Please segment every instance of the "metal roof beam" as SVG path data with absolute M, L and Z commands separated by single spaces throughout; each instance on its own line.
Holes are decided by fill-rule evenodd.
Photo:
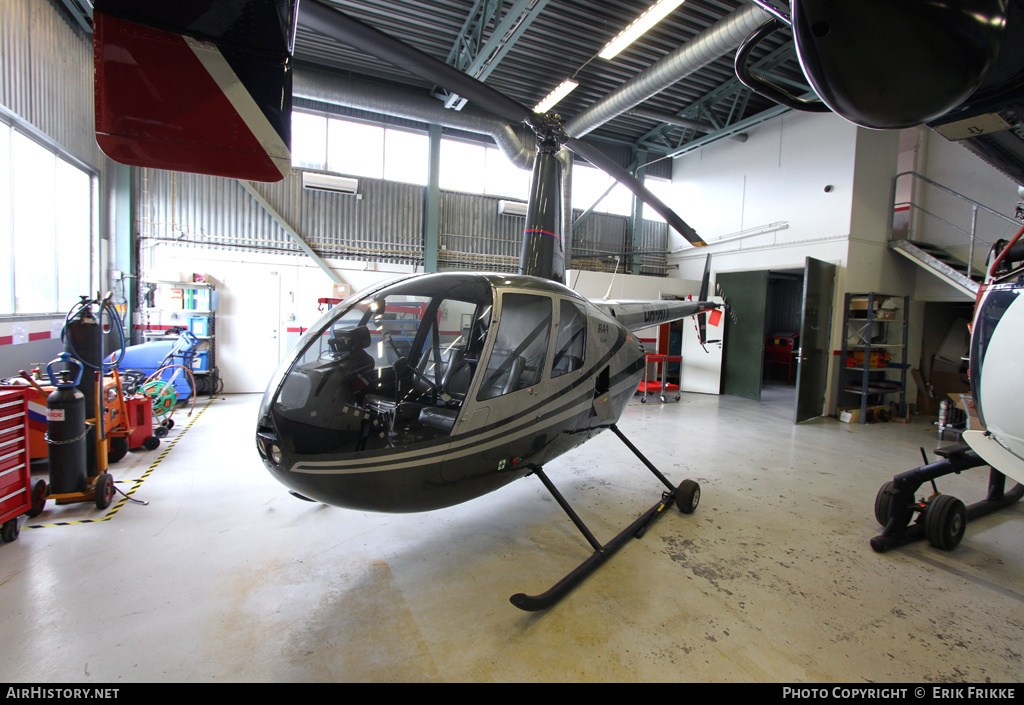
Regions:
M 717 128 L 700 136 L 692 127 L 685 129 L 671 151 L 679 154 L 689 142 L 698 141 L 703 145 L 724 137 L 746 139 L 741 130 L 735 130 L 736 120 L 744 114 L 744 107 L 751 91 L 736 78 L 732 78 L 707 93 L 673 116 L 682 120 L 715 123 Z M 795 49 L 791 42 L 779 47 L 755 63 L 754 67 L 764 74 L 795 57 Z M 637 140 L 636 147 L 643 147 L 664 149 L 668 134 L 678 127 L 677 123 L 666 122 L 654 128 Z M 710 108 L 731 99 L 733 103 L 725 122 L 719 125 Z M 756 124 L 762 120 L 751 120 L 741 120 L 745 125 Z M 761 115 L 777 113 L 773 106 Z
M 549 0 L 517 0 L 499 21 L 498 16 L 504 2 L 500 0 L 478 0 L 464 24 L 456 43 L 449 55 L 448 63 L 480 81 L 485 80 L 547 4 Z M 438 93 L 445 101 L 445 107 L 461 110 L 467 100 L 456 94 L 442 90 Z M 486 40 L 482 39 L 486 30 L 491 24 L 495 27 Z

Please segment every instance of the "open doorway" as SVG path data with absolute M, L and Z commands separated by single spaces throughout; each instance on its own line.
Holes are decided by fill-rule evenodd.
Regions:
M 823 415 L 826 411 L 825 397 L 831 349 L 831 324 L 835 290 L 835 265 L 806 257 L 804 270 L 787 269 L 724 273 L 717 275 L 717 288 L 730 304 L 734 315 L 726 325 L 722 383 L 722 393 L 793 408 L 796 423 Z
M 797 353 L 799 349 L 804 275 L 803 270 L 794 269 L 768 272 L 765 318 L 765 345 L 763 355 L 763 372 L 761 386 L 761 402 L 791 407 L 795 404 L 797 373 Z

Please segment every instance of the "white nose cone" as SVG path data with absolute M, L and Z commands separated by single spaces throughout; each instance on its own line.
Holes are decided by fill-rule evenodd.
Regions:
M 999 320 L 986 347 L 982 363 L 983 369 L 978 371 L 979 386 L 976 402 L 991 439 L 1019 460 L 1020 468 L 1004 467 L 993 459 L 988 458 L 979 448 L 979 454 L 998 470 L 1021 481 L 1017 476 L 1023 474 L 1024 462 L 1024 384 L 1024 367 L 1020 355 L 1021 342 L 1024 338 L 1024 294 L 1016 297 Z

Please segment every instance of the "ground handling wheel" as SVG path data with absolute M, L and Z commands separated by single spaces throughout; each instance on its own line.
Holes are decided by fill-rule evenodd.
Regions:
M 949 551 L 956 547 L 961 541 L 966 530 L 967 518 L 966 508 L 962 501 L 953 496 L 940 494 L 932 499 L 929 503 L 925 513 L 924 524 L 926 537 L 931 545 L 942 550 Z
M 48 488 L 44 480 L 37 480 L 33 485 L 31 492 L 31 504 L 30 508 L 26 513 L 27 516 L 33 518 L 40 515 L 44 510 L 48 492 Z
M 114 485 L 112 476 L 108 473 L 101 473 L 97 478 L 95 486 L 95 506 L 99 509 L 105 509 L 110 506 L 113 498 L 114 490 Z
M 20 533 L 20 529 L 17 516 L 6 522 L 0 526 L 0 539 L 4 542 L 12 542 L 16 540 Z
M 876 521 L 883 527 L 887 526 L 892 514 L 892 506 L 893 498 L 896 494 L 894 481 L 888 481 L 880 487 L 875 499 L 874 510 Z M 909 523 L 910 516 L 906 519 Z
M 687 514 L 693 513 L 699 504 L 700 498 L 700 487 L 697 482 L 688 479 L 683 481 L 677 490 L 676 497 L 676 504 L 680 511 Z

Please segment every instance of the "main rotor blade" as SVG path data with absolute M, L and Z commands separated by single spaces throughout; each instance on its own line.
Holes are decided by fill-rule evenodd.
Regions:
M 453 67 L 330 6 L 315 0 L 303 0 L 299 7 L 298 23 L 313 31 L 350 46 L 436 84 L 467 99 L 479 107 L 513 123 L 527 122 L 533 114 L 531 110 L 493 88 Z
M 704 246 L 708 243 L 702 240 L 693 229 L 637 179 L 619 164 L 592 145 L 577 138 L 570 137 L 565 143 L 567 147 L 624 185 L 633 193 L 665 219 L 669 225 L 695 246 Z

